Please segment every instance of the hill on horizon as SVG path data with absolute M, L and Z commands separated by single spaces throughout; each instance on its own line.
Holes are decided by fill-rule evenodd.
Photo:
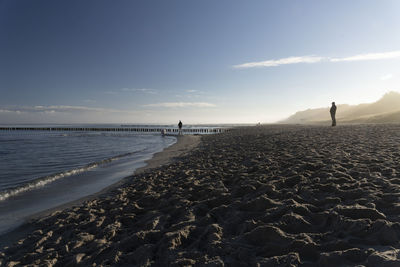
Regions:
M 356 105 L 351 105 L 345 104 L 337 105 L 337 109 L 336 118 L 338 122 L 347 123 L 400 123 L 400 93 L 390 91 L 377 101 L 373 103 L 367 103 Z M 329 111 L 330 107 L 325 108 L 309 109 L 297 112 L 288 118 L 279 123 L 298 124 L 316 124 L 329 122 L 331 120 Z

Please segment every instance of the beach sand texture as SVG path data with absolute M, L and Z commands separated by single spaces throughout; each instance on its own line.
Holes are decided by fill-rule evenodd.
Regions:
M 400 125 L 354 125 L 333 127 L 311 126 L 277 126 L 242 127 L 220 135 L 204 136 L 199 145 L 186 155 L 159 168 L 141 172 L 106 194 L 32 222 L 32 232 L 2 252 L 0 256 L 2 263 L 7 266 L 22 264 L 57 266 L 114 266 L 125 265 L 148 266 L 299 266 L 341 266 L 345 265 L 384 266 L 400 266 Z

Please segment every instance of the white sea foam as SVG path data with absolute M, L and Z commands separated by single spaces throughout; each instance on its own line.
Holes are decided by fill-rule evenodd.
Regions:
M 31 190 L 37 189 L 62 178 L 63 178 L 75 175 L 90 170 L 99 166 L 100 165 L 106 164 L 111 162 L 133 154 L 142 152 L 141 150 L 136 152 L 126 153 L 117 156 L 102 160 L 98 162 L 91 163 L 83 167 L 73 169 L 63 172 L 43 177 L 41 177 L 23 185 L 10 189 L 0 192 L 0 201 L 3 201 L 9 198 Z

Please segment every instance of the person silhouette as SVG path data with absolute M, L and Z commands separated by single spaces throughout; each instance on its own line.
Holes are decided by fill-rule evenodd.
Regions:
M 336 119 L 335 117 L 337 108 L 334 101 L 333 103 L 332 101 L 332 105 L 330 109 L 330 113 L 332 121 L 332 126 L 336 126 Z
M 182 125 L 181 119 L 178 124 L 179 130 L 178 134 L 181 135 L 182 135 L 182 129 L 183 123 Z

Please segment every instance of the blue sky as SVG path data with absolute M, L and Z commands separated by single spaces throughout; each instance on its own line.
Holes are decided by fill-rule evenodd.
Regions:
M 355 104 L 375 101 L 387 91 L 400 91 L 400 34 L 399 1 L 284 1 L 108 1 L 0 0 L 0 123 L 174 123 L 180 119 L 187 123 L 239 123 L 272 122 L 286 117 L 299 110 L 310 108 L 329 106 L 331 102 Z

